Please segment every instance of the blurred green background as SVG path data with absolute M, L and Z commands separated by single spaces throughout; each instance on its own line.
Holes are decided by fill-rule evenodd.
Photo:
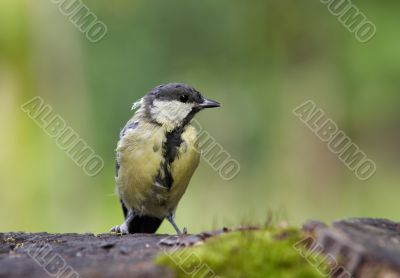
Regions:
M 94 0 L 84 2 L 108 27 L 108 35 L 98 43 L 90 43 L 52 1 L 4 0 L 0 2 L 0 173 L 0 231 L 104 232 L 123 221 L 118 200 L 114 193 L 114 151 L 120 130 L 132 114 L 131 104 L 158 84 L 172 81 L 190 83 L 206 96 L 220 101 L 224 108 L 201 113 L 197 118 L 203 126 L 241 165 L 241 173 L 233 181 L 225 181 L 203 160 L 177 210 L 177 223 L 193 232 L 228 225 L 232 226 L 244 223 L 264 223 L 270 210 L 278 217 L 297 225 L 309 219 L 331 220 L 353 216 L 384 217 L 399 221 L 400 111 L 399 107 L 400 39 L 398 28 L 400 1 L 353 1 L 377 27 L 377 35 L 366 44 L 360 43 L 319 1 L 257 0 L 249 3 L 241 1 L 187 0 L 176 1 L 120 0 L 116 1 Z M 314 100 L 377 165 L 377 174 L 368 181 L 359 181 L 324 144 L 292 114 L 292 109 L 309 99 Z M 106 162 L 103 171 L 95 177 L 88 177 L 19 107 L 37 94 L 53 107 Z M 159 232 L 174 232 L 165 222 Z

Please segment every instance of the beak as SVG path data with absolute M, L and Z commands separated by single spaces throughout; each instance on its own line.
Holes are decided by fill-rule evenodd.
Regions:
M 212 108 L 218 107 L 222 106 L 216 101 L 209 99 L 204 98 L 204 101 L 201 103 L 199 105 L 200 108 Z

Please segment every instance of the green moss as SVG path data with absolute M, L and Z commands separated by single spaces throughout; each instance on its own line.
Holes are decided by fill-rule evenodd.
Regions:
M 298 230 L 290 229 L 267 229 L 265 230 L 234 232 L 225 234 L 208 240 L 202 245 L 174 250 L 166 253 L 158 257 L 155 261 L 159 264 L 165 265 L 175 270 L 177 277 L 193 277 L 198 278 L 221 277 L 227 277 L 231 278 L 236 277 L 295 277 L 304 278 L 321 277 L 317 270 L 306 261 L 292 246 L 305 237 Z

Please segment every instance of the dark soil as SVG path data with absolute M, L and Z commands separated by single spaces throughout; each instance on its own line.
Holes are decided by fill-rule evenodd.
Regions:
M 196 235 L 186 235 L 182 237 L 151 234 L 120 235 L 114 234 L 59 234 L 37 233 L 0 233 L 0 278 L 27 277 L 56 277 L 60 278 L 95 277 L 174 277 L 174 273 L 169 269 L 153 264 L 154 256 L 177 246 L 184 247 L 194 245 L 216 235 L 232 231 L 227 229 L 204 233 Z M 400 223 L 382 219 L 376 219 L 362 218 L 337 221 L 328 226 L 320 222 L 314 221 L 307 223 L 303 228 L 304 233 L 312 238 L 315 246 L 319 246 L 322 253 L 335 258 L 337 263 L 347 271 L 349 275 L 338 275 L 338 277 L 400 277 Z M 253 227 L 246 227 L 237 230 L 247 230 L 258 229 Z M 335 276 L 331 272 L 330 277 Z
M 162 235 L 148 235 L 144 234 L 128 235 L 103 234 L 99 235 L 87 234 L 55 234 L 39 233 L 35 234 L 25 233 L 2 233 L 0 237 L 0 277 L 68 277 L 72 278 L 83 277 L 173 277 L 167 269 L 154 265 L 152 261 L 155 255 L 161 250 L 158 244 L 160 240 L 167 237 Z

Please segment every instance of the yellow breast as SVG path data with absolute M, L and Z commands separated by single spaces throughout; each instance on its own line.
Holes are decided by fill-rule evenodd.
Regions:
M 170 194 L 170 201 L 174 209 L 175 209 L 179 201 L 186 190 L 191 178 L 199 163 L 200 153 L 198 149 L 197 142 L 197 133 L 196 129 L 192 126 L 188 126 L 185 131 L 182 135 L 183 142 L 179 148 L 177 157 L 171 166 L 171 170 L 174 181 Z
M 194 127 L 188 126 L 182 134 L 182 142 L 178 150 L 176 158 L 170 166 L 170 170 L 173 178 L 173 183 L 171 188 L 169 189 L 162 185 L 156 184 L 155 179 L 161 166 L 164 162 L 163 151 L 163 144 L 165 141 L 165 131 L 162 127 L 151 124 L 141 124 L 134 130 L 128 133 L 119 141 L 117 149 L 117 156 L 119 161 L 120 167 L 117 179 L 117 191 L 120 197 L 124 202 L 128 209 L 133 209 L 141 214 L 158 217 L 165 217 L 169 212 L 173 212 L 185 191 L 194 172 L 198 165 L 200 154 L 197 150 L 197 132 Z

